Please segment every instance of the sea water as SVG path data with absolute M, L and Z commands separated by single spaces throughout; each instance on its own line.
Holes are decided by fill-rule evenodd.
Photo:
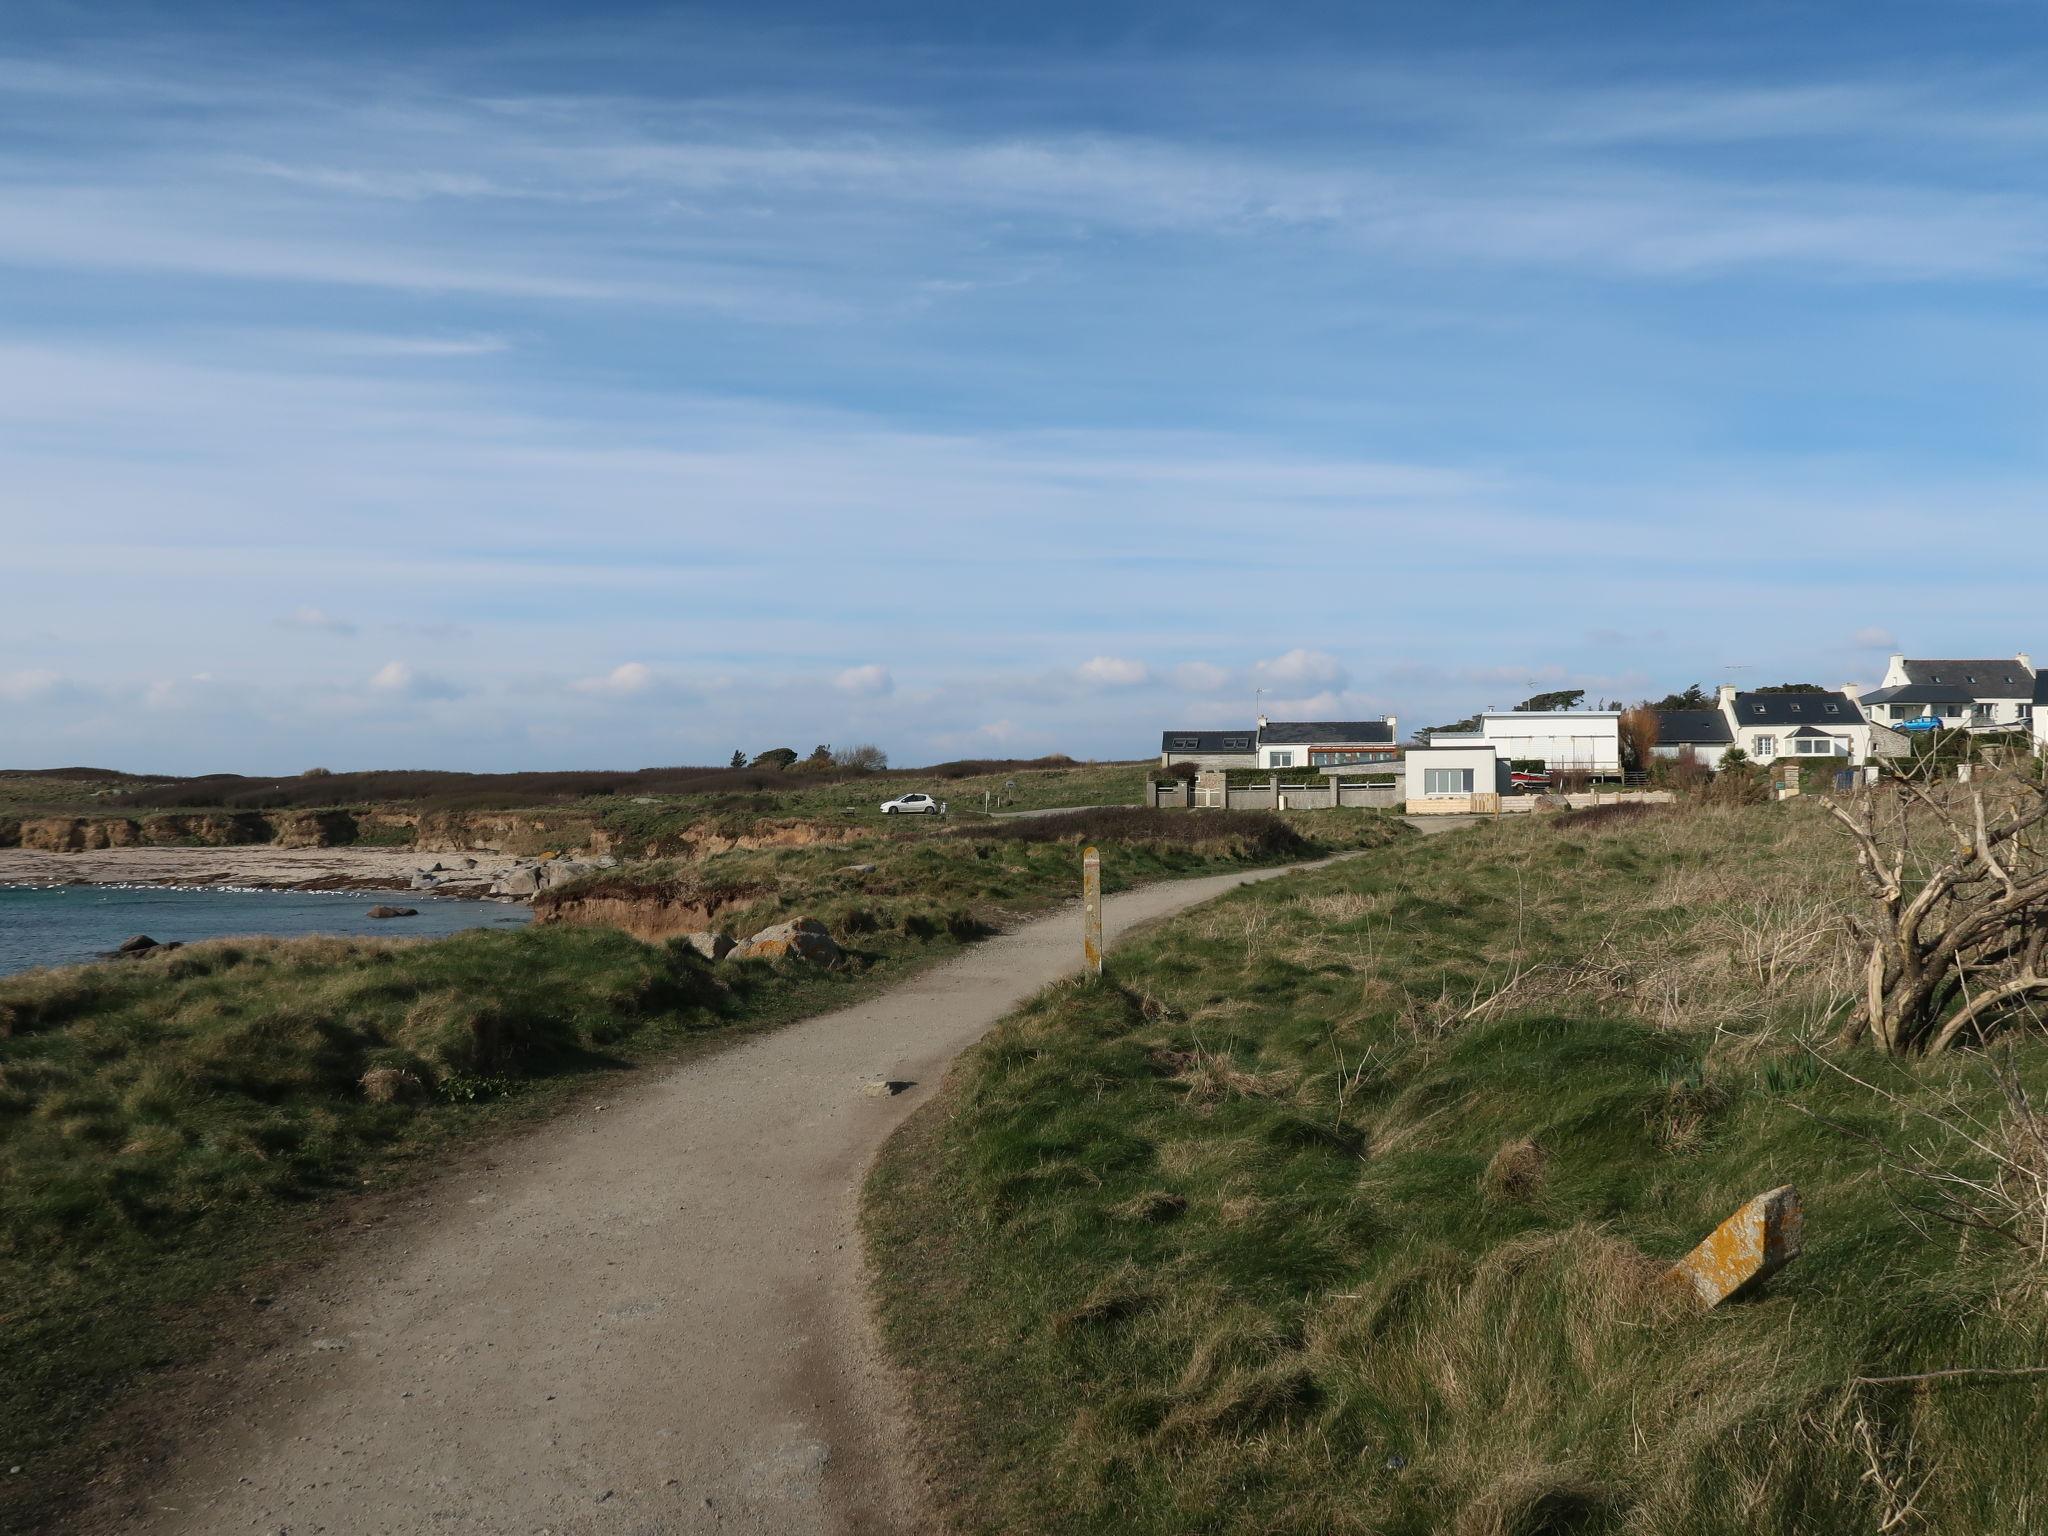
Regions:
M 202 887 L 104 886 L 0 886 L 0 975 L 91 960 L 138 933 L 164 943 L 242 936 L 358 935 L 385 938 L 441 936 L 473 928 L 513 928 L 531 920 L 526 906 L 492 901 L 439 899 L 403 892 L 305 892 Z M 415 908 L 417 917 L 370 919 L 367 911 L 380 904 Z

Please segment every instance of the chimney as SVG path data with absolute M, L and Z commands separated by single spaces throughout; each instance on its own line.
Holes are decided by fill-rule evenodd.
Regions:
M 1891 655 L 1888 659 L 1888 665 L 1885 680 L 1886 686 L 1895 686 L 1894 679 L 1901 683 L 1905 682 L 1905 658 L 1902 653 Z
M 1257 716 L 1257 727 L 1261 730 L 1265 729 L 1269 724 L 1268 717 L 1262 713 Z
M 1861 707 L 1861 685 L 1854 683 L 1846 683 L 1841 686 L 1840 691 L 1851 703 Z
M 1397 717 L 1390 713 L 1384 716 L 1384 721 L 1388 728 L 1390 741 L 1398 740 Z
M 2022 651 L 2016 653 L 2016 660 L 2021 666 L 2029 671 L 2033 671 L 2033 664 L 2029 653 Z
M 1734 684 L 1720 684 L 1717 689 L 1717 704 L 1724 711 L 1732 714 L 1735 704 L 1737 690 Z

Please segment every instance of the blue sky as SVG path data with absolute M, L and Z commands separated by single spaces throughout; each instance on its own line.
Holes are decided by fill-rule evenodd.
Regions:
M 965 755 L 1142 755 L 1163 727 L 1393 711 L 1417 726 L 1561 685 L 1628 700 L 1696 682 L 1876 681 L 1887 652 L 2042 655 L 2048 254 L 2048 15 L 2035 5 L 801 5 L 86 8 L 27 0 L 0 27 L 0 520 L 10 572 L 0 613 L 0 763 L 154 769 L 612 766 L 722 760 L 735 748 L 875 740 L 902 763 Z

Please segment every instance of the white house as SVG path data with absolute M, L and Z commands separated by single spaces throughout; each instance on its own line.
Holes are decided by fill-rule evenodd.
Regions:
M 1498 810 L 1498 796 L 1508 788 L 1509 766 L 1492 744 L 1467 738 L 1453 742 L 1441 740 L 1408 748 L 1403 760 L 1403 791 L 1407 815 L 1465 814 Z
M 1605 776 L 1619 775 L 1622 768 L 1618 711 L 1556 711 L 1552 712 L 1492 712 L 1480 715 L 1478 729 L 1467 732 L 1431 732 L 1430 743 L 1448 745 L 1479 741 L 1494 747 L 1503 761 L 1538 760 L 1554 772 L 1577 770 Z
M 1843 766 L 1860 765 L 1875 755 L 1887 756 L 1904 749 L 1905 741 L 1887 728 L 1877 738 L 1851 690 L 1811 692 L 1740 692 L 1729 684 L 1718 689 L 1718 704 L 1730 727 L 1733 743 L 1754 760 L 1766 764 L 1782 756 L 1836 762 Z
M 1659 758 L 1677 759 L 1689 753 L 1707 769 L 1718 769 L 1723 755 L 1735 743 L 1731 717 L 1718 706 L 1713 708 L 1664 711 L 1658 713 L 1658 736 L 1652 755 Z
M 2009 659 L 1910 659 L 1902 655 L 1891 655 L 1882 685 L 1862 697 L 1872 720 L 1897 730 L 1922 731 L 1942 727 L 1979 731 L 2029 731 L 2041 740 L 2036 705 L 2040 681 L 2026 652 Z
M 1389 715 L 1378 720 L 1347 722 L 1275 722 L 1259 716 L 1257 739 L 1258 767 L 1270 769 L 1337 769 L 1382 766 L 1391 770 L 1398 758 L 1396 717 Z
M 1170 730 L 1162 733 L 1160 767 L 1171 767 L 1180 763 L 1191 763 L 1200 768 L 1256 768 L 1259 764 L 1256 731 L 1240 729 L 1228 731 Z

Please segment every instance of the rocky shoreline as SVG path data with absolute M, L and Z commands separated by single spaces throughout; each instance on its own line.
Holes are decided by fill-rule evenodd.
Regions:
M 196 887 L 313 891 L 408 892 L 454 898 L 488 898 L 523 901 L 542 888 L 598 866 L 585 861 L 545 860 L 500 853 L 425 855 L 411 848 L 300 847 L 256 844 L 220 847 L 118 847 L 66 852 L 0 847 L 0 885 L 82 885 Z

